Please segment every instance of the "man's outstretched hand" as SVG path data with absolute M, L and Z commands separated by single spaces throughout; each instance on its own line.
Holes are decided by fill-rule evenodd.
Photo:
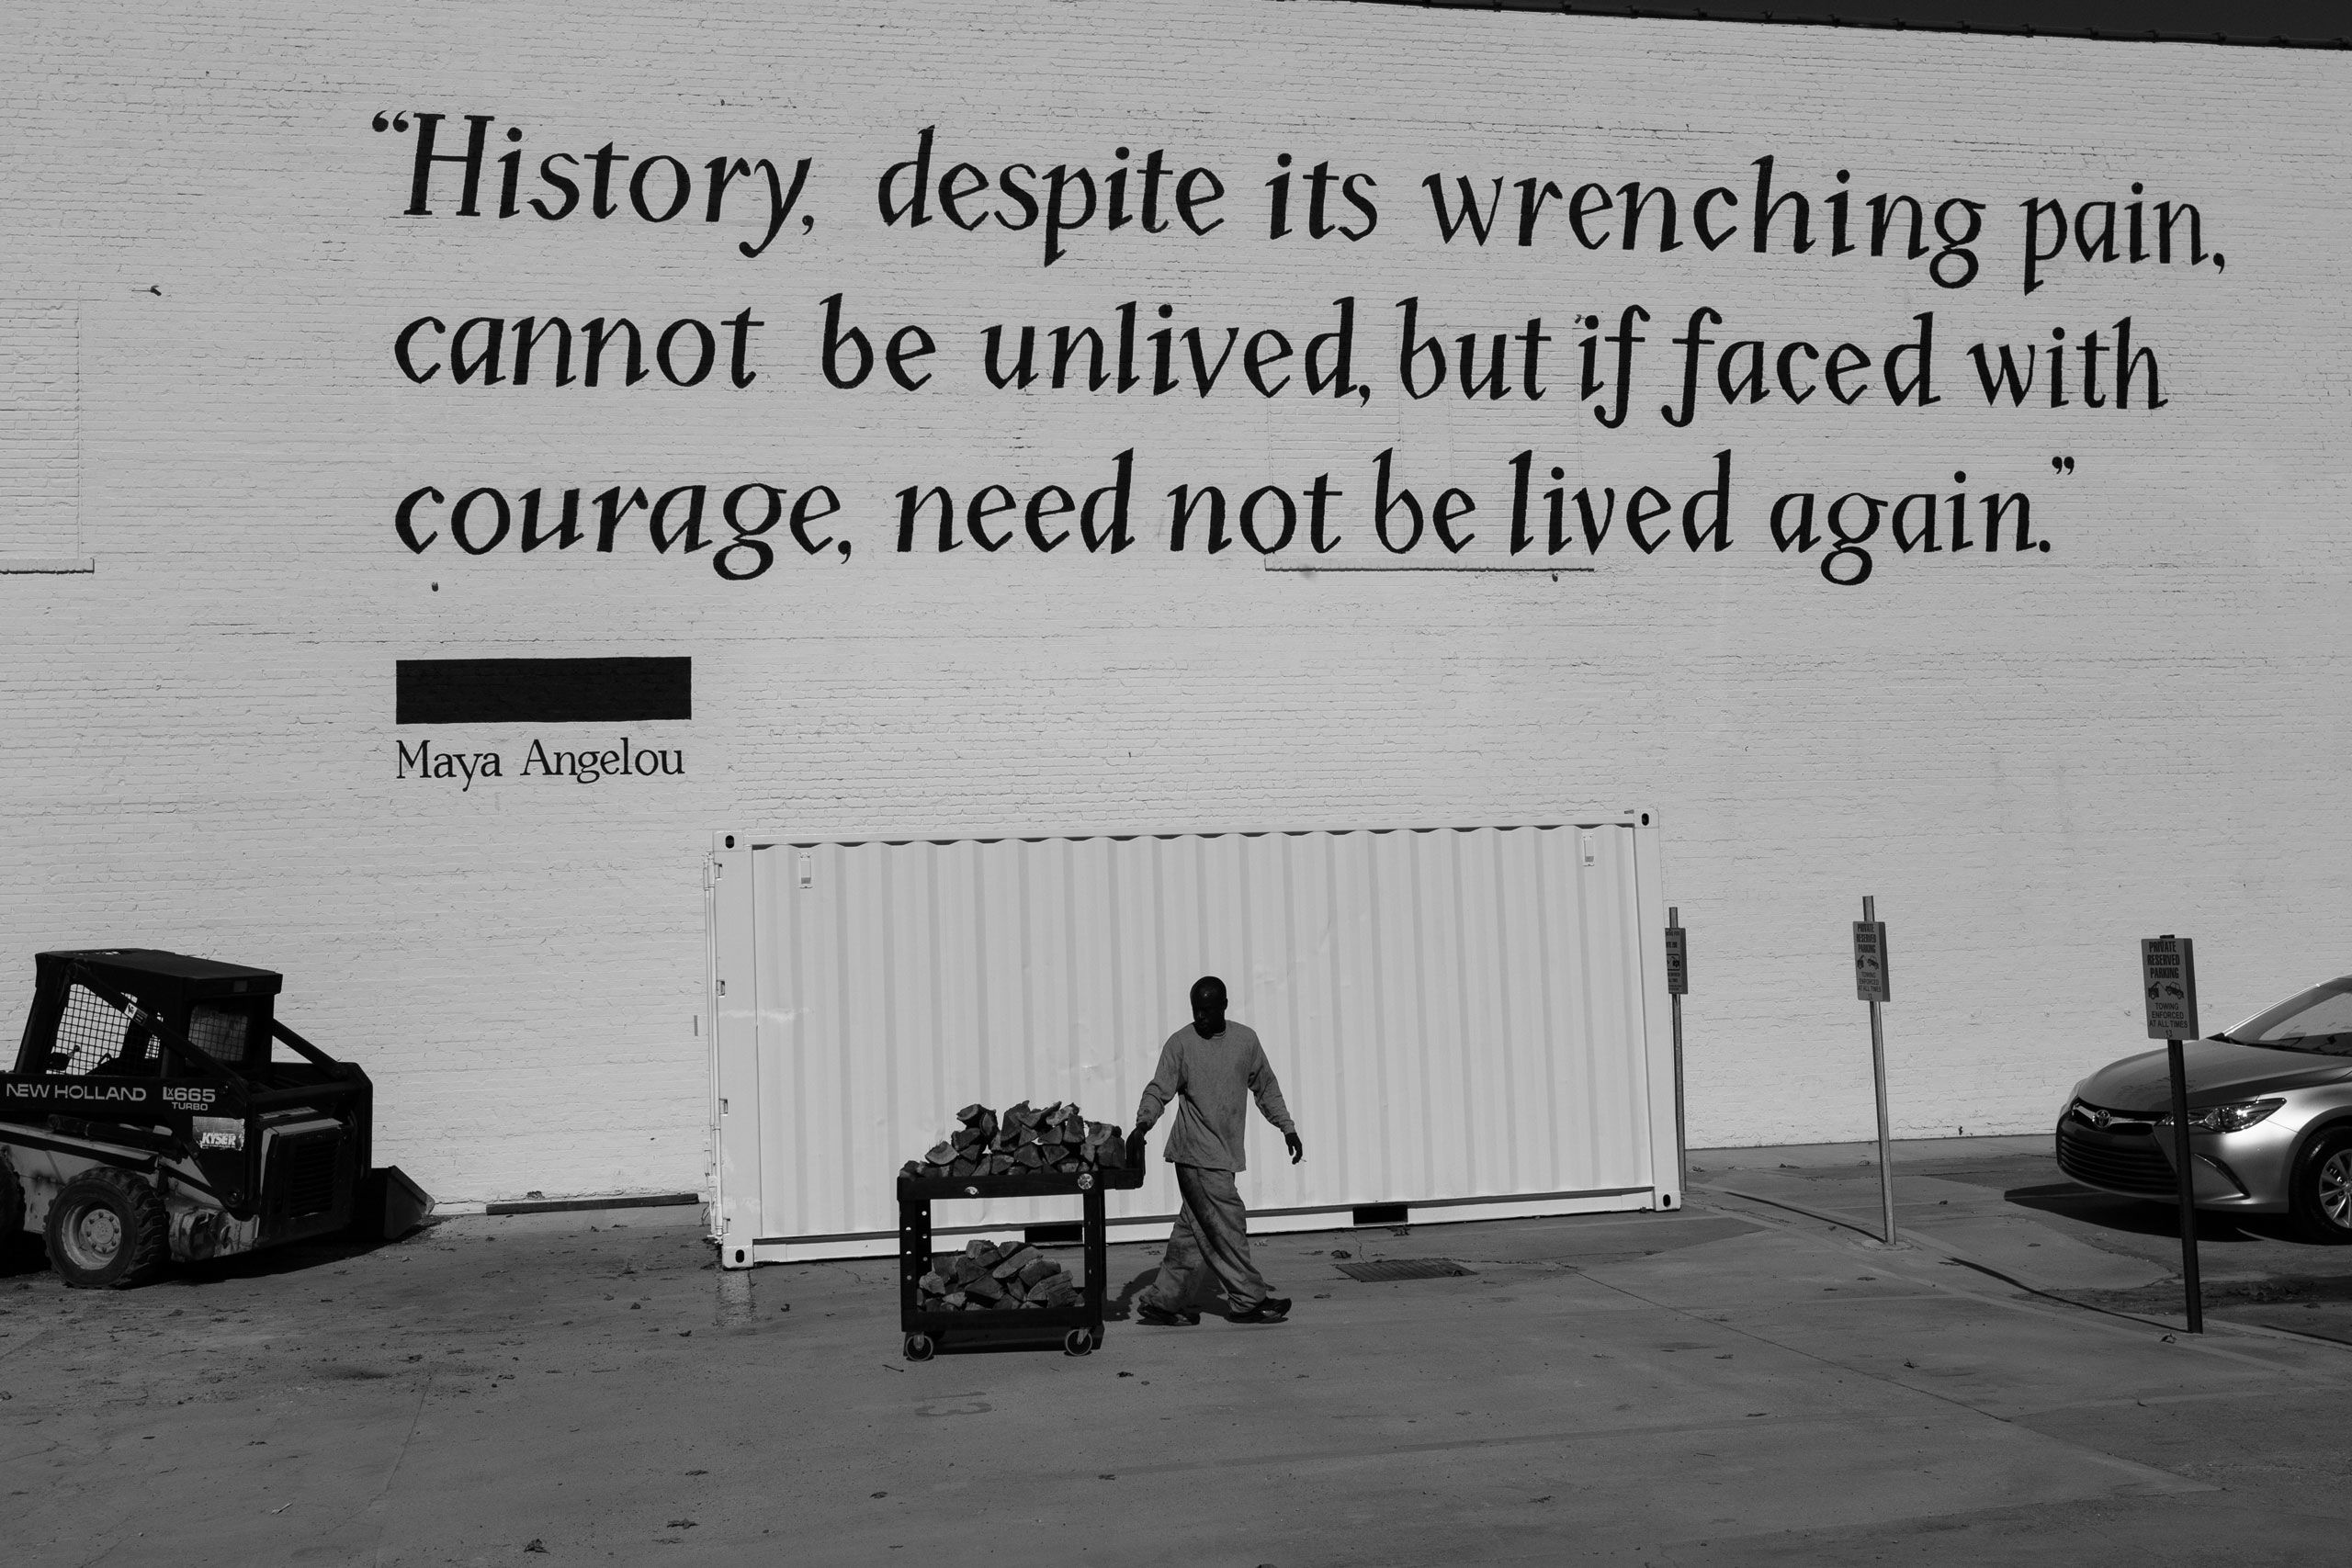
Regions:
M 1286 1145 L 1292 1164 L 1299 1163 L 1303 1158 L 1303 1145 L 1299 1136 L 1295 1130 L 1284 1133 Z

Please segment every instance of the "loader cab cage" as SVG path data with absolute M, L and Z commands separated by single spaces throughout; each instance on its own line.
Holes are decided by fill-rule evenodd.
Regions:
M 275 1021 L 271 1012 L 283 978 L 274 972 L 153 950 L 49 952 L 36 955 L 36 992 L 16 1066 L 17 1073 L 56 1076 L 226 1076 L 251 1080 L 269 1080 L 270 1040 L 282 1037 L 316 1063 L 326 1060 Z

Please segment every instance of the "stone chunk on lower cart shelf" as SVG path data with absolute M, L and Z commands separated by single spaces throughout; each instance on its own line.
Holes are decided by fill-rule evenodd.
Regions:
M 1078 1303 L 1081 1288 L 1058 1261 L 1044 1257 L 1035 1247 L 1023 1242 L 1002 1247 L 986 1241 L 974 1241 L 962 1253 L 934 1259 L 933 1269 L 918 1281 L 918 1306 L 922 1311 L 1006 1310 L 1025 1307 L 1063 1307 Z

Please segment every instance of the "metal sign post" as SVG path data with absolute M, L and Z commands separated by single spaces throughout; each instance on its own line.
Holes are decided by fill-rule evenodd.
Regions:
M 1862 898 L 1862 919 L 1853 925 L 1854 960 L 1858 997 L 1869 1003 L 1875 1094 L 1884 1243 L 1891 1247 L 1896 1244 L 1896 1223 L 1891 1164 L 1891 1138 L 1881 1007 L 1891 998 L 1885 925 L 1876 919 L 1873 896 Z
M 1670 998 L 1679 1182 L 1686 1194 L 1688 1190 L 1687 1144 L 1682 1027 L 1682 998 L 1688 991 L 1686 935 L 1679 921 L 1679 907 L 1669 907 L 1666 941 L 1666 976 Z
M 2201 1291 L 2183 1040 L 2199 1038 L 2192 940 L 2169 934 L 2141 941 L 2147 1035 L 2166 1040 L 2173 1136 L 2188 1330 L 2202 1333 Z

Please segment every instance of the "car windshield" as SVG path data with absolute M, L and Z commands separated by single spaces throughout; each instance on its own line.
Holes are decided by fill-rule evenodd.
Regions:
M 2311 988 L 2232 1028 L 2218 1038 L 2239 1043 L 2339 1055 L 2352 1056 L 2352 977 L 2330 981 Z

